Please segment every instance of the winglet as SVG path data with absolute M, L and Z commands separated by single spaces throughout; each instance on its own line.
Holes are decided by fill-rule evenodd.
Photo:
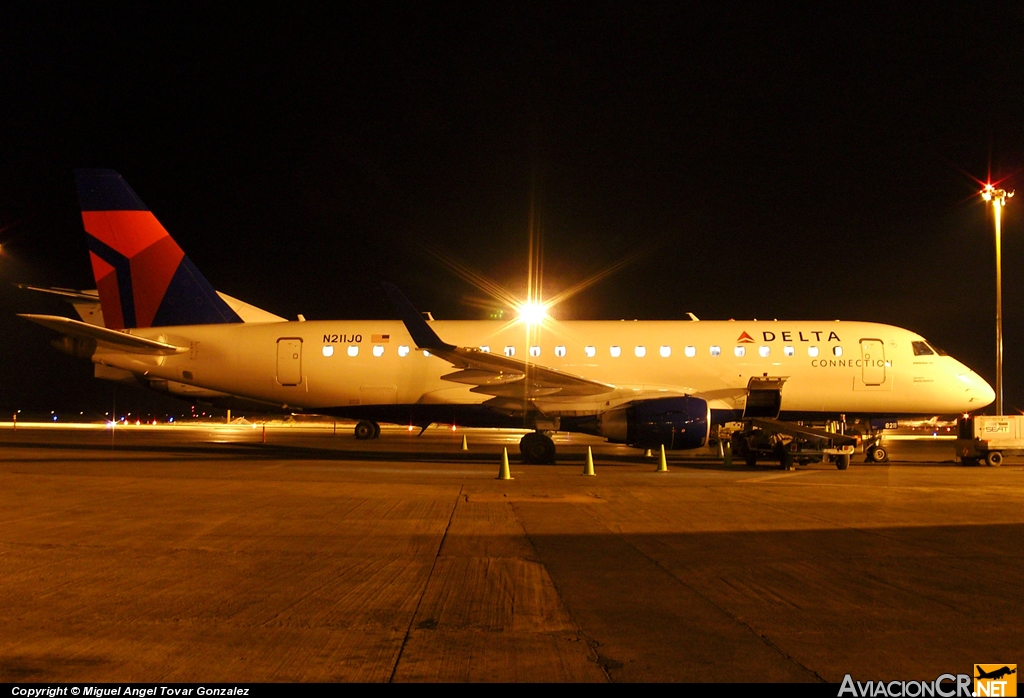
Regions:
M 399 288 L 389 282 L 383 282 L 382 286 L 392 304 L 398 312 L 409 333 L 419 349 L 430 350 L 443 350 L 452 351 L 456 349 L 455 345 L 445 344 L 428 324 L 423 317 L 406 297 Z

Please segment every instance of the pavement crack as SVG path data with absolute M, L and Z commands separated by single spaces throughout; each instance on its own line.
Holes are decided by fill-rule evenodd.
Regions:
M 432 578 L 452 522 L 464 489 L 463 485 L 454 499 L 453 505 L 447 522 L 434 554 L 432 564 L 417 600 L 416 606 L 411 615 L 398 653 L 395 659 L 388 681 L 390 683 L 394 683 L 397 670 L 410 637 L 413 626 L 423 600 Z M 434 620 L 436 628 L 436 619 L 429 619 Z
M 590 659 L 599 667 L 607 682 L 612 684 L 613 680 L 609 672 L 610 669 L 621 668 L 622 664 L 603 656 L 598 650 L 600 643 L 596 638 L 590 636 L 584 632 L 581 625 L 573 613 L 571 607 L 565 602 L 563 593 L 553 575 L 548 574 L 549 579 L 562 606 L 576 630 L 577 638 L 582 640 L 586 643 L 591 655 Z M 542 565 L 543 561 L 535 542 L 517 513 L 514 506 L 509 502 L 510 509 L 514 520 L 519 524 L 525 537 L 533 550 L 533 560 Z

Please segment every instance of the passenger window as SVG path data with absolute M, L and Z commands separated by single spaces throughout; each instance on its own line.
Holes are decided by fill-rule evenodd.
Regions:
M 745 346 L 736 346 L 734 349 L 734 355 L 737 357 L 743 357 L 745 354 Z
M 671 347 L 666 345 L 661 346 L 659 351 L 661 356 L 666 358 L 671 356 Z
M 409 355 L 410 351 L 409 346 L 405 345 L 400 345 L 398 348 L 398 355 L 401 357 L 405 357 Z
M 384 347 L 381 345 L 375 345 L 372 350 L 373 356 L 377 357 L 381 357 L 384 352 Z
M 325 345 L 322 349 L 322 353 L 324 357 L 329 357 L 333 356 L 334 352 L 334 347 L 331 345 Z
M 696 353 L 696 347 L 691 345 L 692 346 L 686 346 L 684 352 L 685 356 L 690 357 L 694 357 Z
M 817 357 L 819 353 L 818 347 L 816 346 L 808 346 L 808 355 L 812 357 Z
M 531 357 L 537 357 L 541 355 L 541 351 L 539 346 L 534 345 L 529 348 L 529 353 Z
M 426 357 L 430 357 L 431 355 L 429 351 L 425 350 L 423 352 L 423 356 Z
M 784 355 L 788 357 L 794 356 L 795 354 L 795 350 L 793 346 L 785 346 L 784 349 Z
M 490 353 L 490 347 L 487 345 L 483 345 L 481 346 L 480 347 L 480 351 L 484 353 Z
M 618 346 L 613 346 L 610 348 L 610 352 L 611 356 L 616 358 L 620 356 L 621 354 L 621 348 Z
M 555 347 L 555 357 L 564 357 L 566 354 L 566 347 L 560 345 Z
M 710 354 L 713 356 L 720 356 L 721 352 L 721 350 L 720 346 L 714 345 L 710 347 Z
M 770 354 L 770 347 L 766 345 L 759 346 L 759 355 L 762 357 L 768 357 Z
M 357 356 L 359 352 L 359 347 L 356 345 L 348 345 L 347 352 L 348 356 L 353 357 Z
M 637 345 L 634 350 L 635 356 L 642 358 L 646 355 L 646 347 Z
M 509 357 L 511 357 L 515 355 L 515 347 L 513 346 L 505 346 L 504 350 L 504 354 Z
M 834 346 L 833 349 L 833 354 L 838 357 L 843 355 L 843 350 L 841 346 Z
M 592 358 L 596 356 L 596 347 L 592 346 L 585 346 L 585 353 L 587 357 Z
M 912 344 L 913 352 L 915 356 L 929 355 L 933 355 L 934 353 L 930 347 L 926 343 L 922 341 L 913 341 Z

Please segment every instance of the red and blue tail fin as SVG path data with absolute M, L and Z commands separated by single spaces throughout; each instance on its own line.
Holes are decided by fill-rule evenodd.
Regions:
M 76 180 L 85 230 L 88 234 L 90 256 L 106 327 L 113 329 L 139 328 L 180 325 L 233 323 L 243 321 L 222 299 L 121 176 L 113 170 L 76 170 Z

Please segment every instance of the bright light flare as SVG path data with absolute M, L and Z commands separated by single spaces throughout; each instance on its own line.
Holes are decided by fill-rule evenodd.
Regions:
M 548 317 L 548 305 L 543 303 L 535 302 L 527 302 L 518 305 L 516 309 L 519 315 L 519 319 L 528 325 L 538 325 L 543 323 Z

